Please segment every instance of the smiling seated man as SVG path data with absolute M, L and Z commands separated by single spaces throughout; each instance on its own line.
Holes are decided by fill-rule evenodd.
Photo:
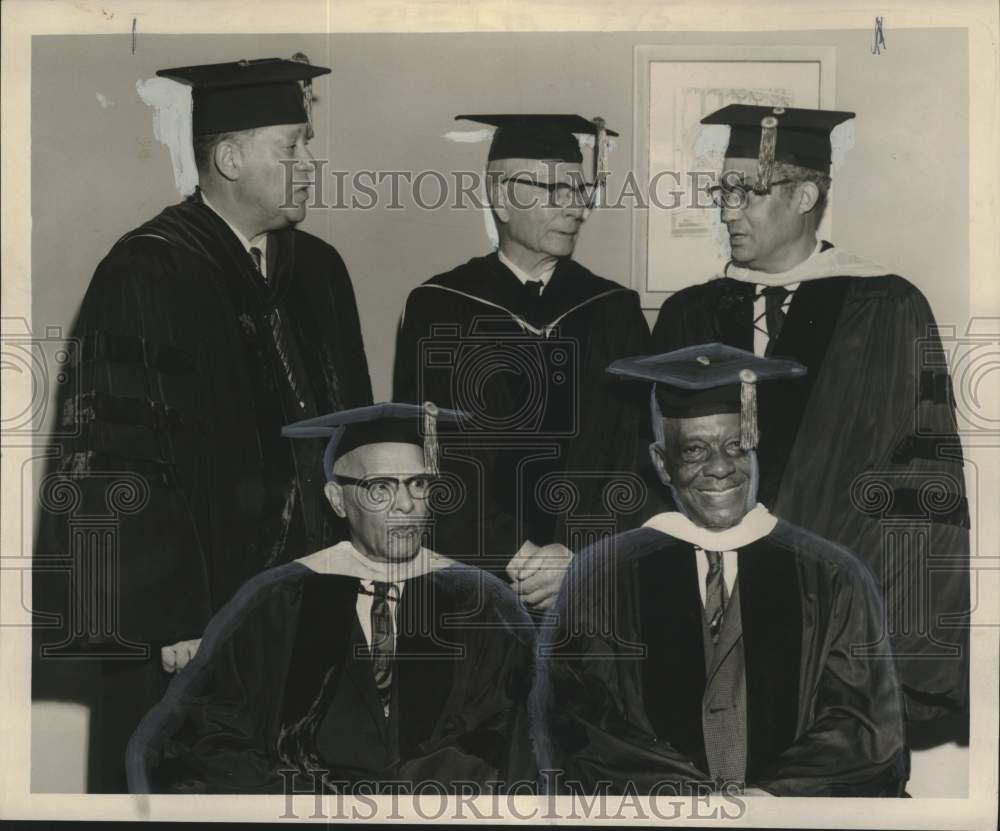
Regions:
M 423 547 L 437 467 L 436 416 L 453 421 L 456 414 L 428 405 L 381 404 L 308 420 L 285 428 L 285 435 L 298 439 L 330 437 L 324 459 L 328 503 L 350 526 L 350 539 L 252 579 L 210 624 L 195 658 L 177 677 L 162 702 L 150 712 L 129 743 L 128 768 L 131 792 L 259 793 L 322 790 L 349 793 L 392 781 L 405 791 L 430 780 L 447 789 L 534 778 L 533 758 L 527 743 L 524 701 L 531 683 L 533 625 L 503 582 L 474 567 L 464 566 Z
M 539 766 L 565 772 L 560 787 L 597 791 L 604 781 L 617 791 L 676 794 L 694 788 L 752 795 L 825 796 L 899 796 L 907 779 L 909 759 L 903 736 L 902 705 L 876 584 L 866 566 L 845 549 L 777 518 L 756 502 L 756 380 L 798 377 L 806 370 L 794 361 L 766 359 L 719 344 L 708 344 L 661 355 L 615 362 L 609 372 L 655 383 L 652 404 L 656 441 L 650 446 L 652 461 L 679 510 L 655 515 L 643 527 L 617 536 L 609 547 L 580 553 L 569 572 L 553 614 L 554 627 L 543 628 L 532 708 Z

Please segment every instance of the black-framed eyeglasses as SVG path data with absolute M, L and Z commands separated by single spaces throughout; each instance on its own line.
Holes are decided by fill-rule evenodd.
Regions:
M 750 202 L 753 197 L 762 197 L 770 194 L 773 188 L 779 185 L 791 183 L 797 180 L 786 178 L 771 182 L 767 188 L 759 187 L 755 184 L 745 184 L 741 183 L 711 186 L 708 191 L 714 204 L 719 208 L 740 209 L 745 208 Z
M 549 197 L 548 205 L 564 207 L 568 206 L 592 209 L 595 205 L 599 188 L 597 184 L 581 182 L 574 184 L 559 182 L 548 183 L 535 181 L 531 179 L 516 176 L 514 177 L 505 177 L 502 182 L 513 182 L 527 185 L 548 191 Z
M 405 487 L 411 499 L 418 500 L 427 499 L 437 478 L 429 475 L 424 474 L 409 477 L 402 479 L 396 477 L 382 476 L 376 476 L 357 478 L 339 475 L 335 477 L 337 482 L 358 487 L 365 491 L 368 500 L 374 504 L 390 504 L 396 499 L 400 485 Z

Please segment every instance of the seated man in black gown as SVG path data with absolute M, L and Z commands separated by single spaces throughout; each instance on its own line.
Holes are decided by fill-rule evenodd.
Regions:
M 771 360 L 715 343 L 650 357 L 618 361 L 609 368 L 613 373 L 654 382 L 653 417 L 657 440 L 651 447 L 652 462 L 674 497 L 677 511 L 658 514 L 639 529 L 616 536 L 608 548 L 592 548 L 575 558 L 556 605 L 556 626 L 545 629 L 533 698 L 539 765 L 564 771 L 562 786 L 594 791 L 605 781 L 619 791 L 676 794 L 692 788 L 759 795 L 820 796 L 900 796 L 908 774 L 908 753 L 903 736 L 902 707 L 877 586 L 866 565 L 845 549 L 774 517 L 757 500 L 756 380 L 801 376 L 805 368 L 791 360 Z
M 337 413 L 286 427 L 285 434 L 295 438 L 331 437 L 324 460 L 327 478 L 325 493 L 335 512 L 349 522 L 351 539 L 251 579 L 210 624 L 195 659 L 177 677 L 162 702 L 149 713 L 130 742 L 127 762 L 131 792 L 265 793 L 309 789 L 343 792 L 393 779 L 413 786 L 431 779 L 449 789 L 457 783 L 534 779 L 533 757 L 527 744 L 524 703 L 531 680 L 533 628 L 508 587 L 482 570 L 459 564 L 424 547 L 437 464 L 435 406 L 385 404 Z

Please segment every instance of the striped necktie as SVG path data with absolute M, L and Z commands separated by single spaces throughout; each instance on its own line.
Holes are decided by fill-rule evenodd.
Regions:
M 764 356 L 770 356 L 779 337 L 786 316 L 783 307 L 789 292 L 784 286 L 769 286 L 763 288 L 761 292 L 765 300 L 765 319 L 768 335 L 768 342 Z
M 284 323 L 279 309 L 275 305 L 266 315 L 271 331 L 272 337 L 288 383 L 300 411 L 306 409 L 305 395 L 292 364 L 289 345 L 284 330 Z M 262 271 L 262 253 L 260 249 L 252 246 L 249 250 L 253 260 L 256 272 L 265 285 L 267 281 Z
M 371 624 L 372 636 L 371 651 L 374 677 L 385 716 L 389 716 L 392 682 L 392 667 L 395 648 L 395 633 L 392 608 L 389 601 L 390 592 L 395 599 L 396 587 L 384 582 L 373 582 L 373 599 L 371 613 Z
M 705 551 L 709 566 L 706 578 L 705 612 L 713 645 L 718 643 L 719 635 L 724 618 L 725 609 L 728 599 L 723 570 L 723 553 L 718 551 Z

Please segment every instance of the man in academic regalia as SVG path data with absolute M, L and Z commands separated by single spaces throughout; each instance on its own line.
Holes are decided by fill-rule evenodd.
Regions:
M 593 792 L 607 781 L 615 791 L 676 795 L 709 789 L 729 794 L 805 796 L 901 796 L 909 761 L 903 733 L 902 704 L 876 583 L 865 564 L 843 548 L 776 517 L 757 501 L 755 381 L 804 376 L 804 367 L 790 360 L 764 359 L 717 343 L 615 363 L 610 371 L 655 383 L 652 404 L 656 441 L 649 447 L 654 465 L 678 509 L 655 515 L 642 526 L 577 555 L 551 615 L 555 627 L 543 629 L 532 709 L 540 768 L 561 771 L 552 787 Z
M 714 340 L 765 355 L 793 358 L 808 366 L 808 376 L 767 386 L 761 394 L 761 501 L 779 516 L 847 547 L 866 561 L 880 582 L 910 722 L 962 713 L 968 702 L 969 520 L 950 378 L 931 309 L 920 291 L 903 278 L 817 238 L 830 187 L 831 131 L 854 113 L 731 105 L 703 119 L 703 123 L 731 125 L 721 183 L 713 192 L 729 234 L 733 258 L 720 278 L 681 290 L 664 303 L 652 334 L 655 353 Z
M 467 495 L 466 508 L 442 519 L 442 535 L 455 552 L 509 580 L 529 608 L 543 609 L 552 603 L 573 548 L 580 544 L 568 526 L 571 513 L 613 534 L 642 503 L 642 483 L 634 474 L 634 454 L 645 411 L 641 401 L 603 373 L 610 360 L 645 352 L 649 333 L 636 292 L 594 274 L 571 258 L 580 229 L 592 210 L 606 162 L 606 131 L 601 122 L 570 115 L 471 115 L 464 118 L 496 126 L 488 156 L 487 191 L 499 239 L 498 250 L 428 280 L 409 294 L 401 322 L 395 359 L 394 398 L 403 401 L 431 400 L 466 411 L 464 445 L 449 445 L 445 469 L 462 479 Z M 594 136 L 594 181 L 584 173 L 581 147 L 574 133 Z
M 532 676 L 533 625 L 506 584 L 479 569 L 457 563 L 422 546 L 434 495 L 437 460 L 435 415 L 452 420 L 455 414 L 430 405 L 382 404 L 311 419 L 286 428 L 287 436 L 309 440 L 328 435 L 325 494 L 334 511 L 349 522 L 350 539 L 253 578 L 211 622 L 195 658 L 176 678 L 162 702 L 143 721 L 128 747 L 129 784 L 132 792 L 256 793 L 325 790 L 348 793 L 391 781 L 411 792 L 427 780 L 453 792 L 463 781 L 486 789 L 486 782 L 534 781 L 535 767 L 527 736 L 525 702 Z
M 355 299 L 346 267 L 334 247 L 294 227 L 305 215 L 313 159 L 309 152 L 311 79 L 330 70 L 298 61 L 268 59 L 163 70 L 157 74 L 192 87 L 194 148 L 201 182 L 198 192 L 122 237 L 98 266 L 72 332 L 81 342 L 80 358 L 64 388 L 73 391 L 59 404 L 60 434 L 76 434 L 60 444 L 50 472 L 40 488 L 40 523 L 35 555 L 35 612 L 60 617 L 36 620 L 43 648 L 34 664 L 34 698 L 79 700 L 90 707 L 90 792 L 124 792 L 124 747 L 141 716 L 162 695 L 171 671 L 185 664 L 208 621 L 246 581 L 264 569 L 329 545 L 345 533 L 321 498 L 316 448 L 284 443 L 279 429 L 291 420 L 371 402 L 371 390 Z

